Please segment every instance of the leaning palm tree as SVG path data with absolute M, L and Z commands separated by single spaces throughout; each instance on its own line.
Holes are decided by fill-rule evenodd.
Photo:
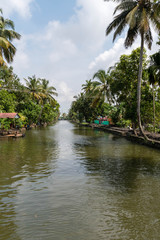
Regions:
M 0 16 L 0 66 L 4 65 L 6 59 L 7 63 L 11 63 L 16 52 L 16 48 L 12 43 L 13 40 L 16 39 L 20 40 L 21 35 L 14 30 L 14 22 L 8 19 L 4 19 L 3 16 Z M 0 9 L 1 14 L 2 13 L 2 9 Z
M 137 88 L 137 113 L 139 128 L 142 135 L 147 138 L 143 130 L 141 122 L 140 106 L 141 102 L 141 86 L 142 74 L 143 58 L 144 42 L 146 43 L 149 49 L 151 49 L 152 41 L 153 41 L 152 36 L 150 24 L 154 26 L 155 30 L 159 32 L 160 28 L 160 5 L 159 1 L 149 0 L 120 0 L 120 4 L 115 8 L 114 15 L 117 11 L 121 11 L 120 12 L 109 25 L 106 30 L 106 34 L 107 36 L 114 28 L 115 30 L 113 38 L 113 42 L 119 34 L 120 35 L 124 29 L 127 25 L 129 26 L 127 34 L 124 45 L 127 48 L 133 44 L 133 43 L 139 34 L 141 38 L 141 47 L 139 63 L 138 81 Z

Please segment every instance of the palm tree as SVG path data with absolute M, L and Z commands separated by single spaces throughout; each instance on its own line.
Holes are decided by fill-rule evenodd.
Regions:
M 4 19 L 3 16 L 0 16 L 0 64 L 1 66 L 5 64 L 4 58 L 9 63 L 11 63 L 13 60 L 13 58 L 16 52 L 16 48 L 15 47 L 12 43 L 13 40 L 16 39 L 20 39 L 21 35 L 15 31 L 14 30 L 14 25 L 13 21 L 12 21 L 8 19 Z M 2 13 L 2 9 L 0 9 L 1 14 Z
M 49 81 L 45 79 L 40 79 L 41 84 L 40 88 L 41 92 L 41 95 L 44 100 L 47 100 L 51 103 L 56 100 L 54 98 L 53 96 L 57 96 L 58 94 L 56 92 L 56 88 L 52 87 L 54 86 L 49 86 Z
M 26 82 L 26 88 L 31 95 L 34 100 L 36 100 L 40 101 L 41 99 L 41 90 L 40 79 L 37 79 L 35 75 L 31 76 L 33 77 L 28 77 L 28 79 L 24 79 Z
M 90 80 L 86 80 L 86 83 L 84 84 L 82 84 L 82 91 L 83 89 L 86 94 L 92 93 L 91 92 L 93 89 L 93 83 L 91 79 Z
M 120 0 L 120 4 L 115 8 L 114 14 L 118 11 L 120 11 L 120 14 L 116 15 L 114 19 L 109 25 L 106 30 L 106 35 L 108 35 L 114 28 L 115 30 L 113 40 L 114 41 L 117 36 L 120 35 L 126 26 L 129 25 L 128 31 L 127 34 L 124 45 L 127 48 L 132 45 L 138 35 L 140 35 L 141 39 L 141 47 L 139 63 L 138 81 L 137 88 L 137 113 L 139 128 L 142 135 L 146 138 L 147 138 L 142 128 L 141 119 L 140 109 L 141 99 L 141 88 L 142 72 L 143 58 L 144 42 L 146 43 L 149 49 L 151 49 L 152 41 L 153 41 L 152 36 L 150 25 L 150 23 L 152 23 L 156 31 L 160 31 L 160 5 L 159 1 L 149 0 Z
M 104 103 L 106 100 L 106 98 L 109 102 L 110 104 L 111 100 L 111 96 L 109 84 L 108 80 L 109 80 L 108 76 L 105 72 L 104 70 L 100 70 L 94 74 L 93 79 L 97 78 L 96 79 L 99 81 L 93 81 L 94 90 L 94 94 L 95 96 L 93 101 L 93 105 L 95 105 L 95 103 L 98 103 L 101 99 Z

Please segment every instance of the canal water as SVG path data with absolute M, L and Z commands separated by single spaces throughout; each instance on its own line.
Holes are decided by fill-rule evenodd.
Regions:
M 25 138 L 0 140 L 0 240 L 111 240 L 156 240 L 160 239 L 160 151 L 131 143 L 123 138 L 85 127 L 80 127 L 69 122 L 65 121 L 60 121 L 53 126 L 42 129 L 28 131 Z

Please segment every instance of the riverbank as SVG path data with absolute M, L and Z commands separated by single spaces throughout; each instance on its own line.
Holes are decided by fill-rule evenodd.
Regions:
M 90 128 L 97 129 L 111 133 L 122 137 L 125 137 L 126 139 L 139 144 L 148 146 L 154 148 L 160 149 L 160 134 L 148 132 L 145 132 L 146 136 L 150 139 L 148 140 L 147 140 L 143 137 L 139 135 L 135 135 L 131 130 L 127 128 L 123 128 L 111 126 L 107 126 L 94 124 L 81 124 L 79 125 L 85 126 L 92 127 Z
M 4 130 L 0 130 L 0 138 L 15 138 L 24 137 L 26 132 L 26 129 L 24 128 L 20 129 L 14 129 Z

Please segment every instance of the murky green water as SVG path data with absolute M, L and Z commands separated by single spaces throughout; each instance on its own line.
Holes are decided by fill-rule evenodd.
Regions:
M 156 240 L 160 239 L 160 151 L 133 144 L 122 138 L 117 137 L 110 134 L 76 126 L 66 121 L 61 121 L 55 125 L 42 130 L 33 130 L 28 132 L 25 138 L 9 140 L 0 140 L 0 240 L 98 240 Z

